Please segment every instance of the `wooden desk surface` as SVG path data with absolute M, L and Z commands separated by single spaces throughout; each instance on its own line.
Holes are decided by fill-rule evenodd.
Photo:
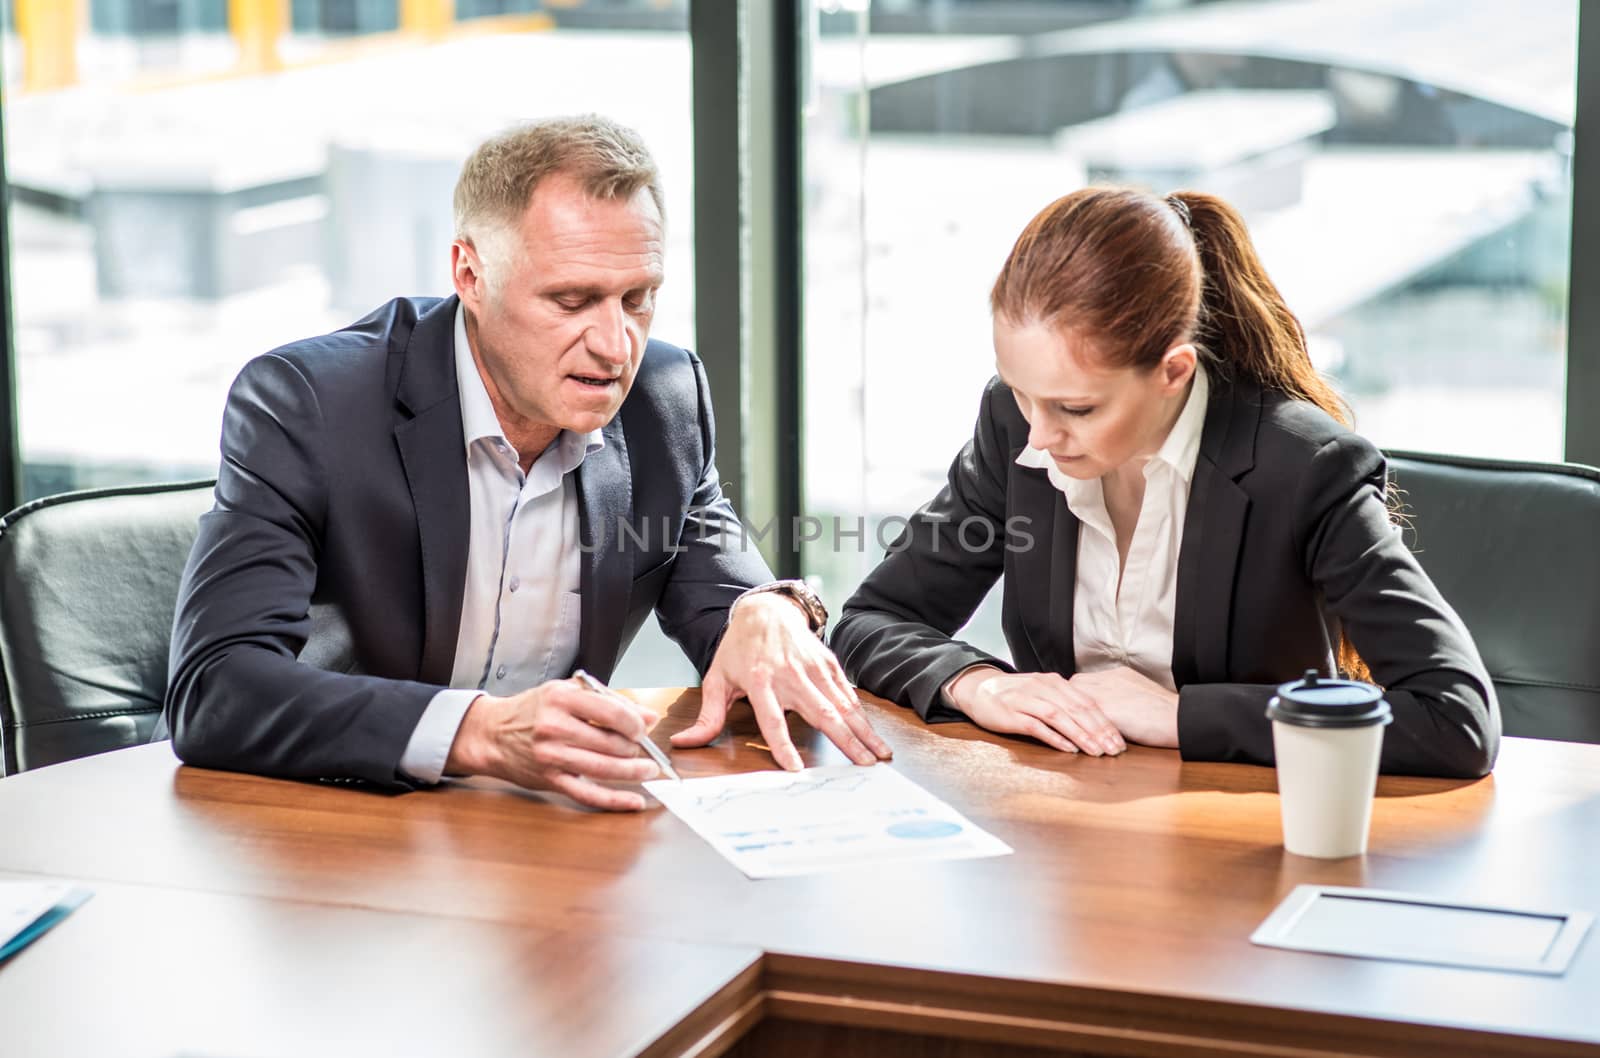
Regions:
M 41 769 L 0 782 L 0 871 L 82 879 L 108 893 L 102 908 L 154 906 L 145 918 L 172 923 L 195 953 L 238 914 L 283 924 L 252 935 L 324 936 L 319 949 L 354 976 L 364 964 L 399 958 L 427 978 L 427 951 L 451 948 L 450 964 L 517 973 L 533 1004 L 484 1030 L 492 1040 L 538 1030 L 537 1011 L 580 1006 L 592 982 L 635 981 L 622 989 L 596 984 L 589 1008 L 625 1021 L 619 1035 L 548 1053 L 626 1054 L 665 1039 L 699 1038 L 752 996 L 757 959 L 761 1016 L 1118 1054 L 1453 1055 L 1600 1055 L 1600 938 L 1588 937 L 1564 978 L 1356 960 L 1258 948 L 1247 937 L 1297 883 L 1365 885 L 1560 909 L 1600 906 L 1600 747 L 1507 739 L 1495 776 L 1482 782 L 1382 779 L 1366 858 L 1325 863 L 1283 853 L 1271 769 L 1182 763 L 1174 752 L 1135 748 L 1119 759 L 1074 757 L 958 724 L 927 728 L 908 711 L 873 702 L 877 727 L 897 750 L 893 765 L 1017 849 L 1014 857 L 900 865 L 802 878 L 750 882 L 663 809 L 611 817 L 479 779 L 401 797 L 180 767 L 162 744 Z M 114 946 L 132 966 L 144 935 L 121 919 L 100 923 L 100 896 L 0 972 L 0 1022 L 20 999 L 70 987 L 92 952 Z M 772 767 L 746 709 L 714 747 L 673 753 L 684 777 Z M 694 691 L 637 692 L 665 713 L 663 733 L 688 725 L 698 701 Z M 635 982 L 681 960 L 652 999 L 682 1012 L 681 1025 L 665 1030 Z M 363 909 L 407 931 L 389 956 L 369 926 L 329 909 Z M 791 727 L 809 764 L 841 763 L 842 755 L 798 723 Z M 148 1018 L 179 1011 L 183 991 L 159 985 L 149 993 Z M 293 948 L 266 958 L 261 981 L 292 976 Z
M 22 1058 L 79 1055 L 167 1058 L 177 1055 L 337 1055 L 364 1058 L 561 1055 L 576 1058 L 680 1054 L 708 1036 L 758 992 L 759 950 L 636 939 L 608 934 L 578 935 L 439 915 L 411 915 L 96 882 L 94 897 L 0 971 L 0 1054 Z

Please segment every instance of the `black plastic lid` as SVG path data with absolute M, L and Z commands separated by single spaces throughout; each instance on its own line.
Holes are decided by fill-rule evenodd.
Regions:
M 1362 682 L 1320 677 L 1316 670 L 1307 670 L 1302 679 L 1282 684 L 1268 704 L 1266 715 L 1279 722 L 1308 727 L 1351 727 L 1391 723 L 1393 714 L 1380 688 Z

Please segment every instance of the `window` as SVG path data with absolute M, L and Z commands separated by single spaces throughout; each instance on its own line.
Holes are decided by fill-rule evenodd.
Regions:
M 362 0 L 98 0 L 82 6 L 49 0 L 15 0 L 4 39 L 6 164 L 9 177 L 12 304 L 24 499 L 72 488 L 215 475 L 223 398 L 243 362 L 281 343 L 346 325 L 393 296 L 449 294 L 450 197 L 460 162 L 479 138 L 513 121 L 573 111 L 602 111 L 638 128 L 659 158 L 668 197 L 668 275 L 654 332 L 678 344 L 693 345 L 691 90 L 686 4 L 647 0 L 587 5 L 557 17 L 521 0 L 458 0 Z
M 877 525 L 930 499 L 971 430 L 983 385 L 993 371 L 986 294 L 1015 236 L 1038 209 L 1067 191 L 1097 181 L 1216 191 L 1245 211 L 1264 261 L 1308 331 L 1313 358 L 1353 404 L 1358 428 L 1382 446 L 1534 459 L 1561 459 L 1578 4 L 1565 0 L 1511 6 L 1486 0 L 1388 3 L 999 3 L 965 0 L 865 2 L 822 2 L 813 55 L 813 104 L 806 115 L 806 491 L 812 513 Z M 864 547 L 817 540 L 804 558 L 835 608 L 883 551 L 870 530 Z M 989 649 L 1001 649 L 997 596 L 987 602 L 966 634 Z

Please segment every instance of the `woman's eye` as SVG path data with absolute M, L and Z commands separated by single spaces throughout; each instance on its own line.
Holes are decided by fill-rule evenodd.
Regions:
M 1094 411 L 1094 407 L 1077 407 L 1062 405 L 1058 405 L 1058 410 L 1067 415 L 1077 417 L 1085 416 Z

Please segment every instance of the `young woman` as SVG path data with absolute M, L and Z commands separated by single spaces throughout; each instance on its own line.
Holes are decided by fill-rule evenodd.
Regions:
M 1009 255 L 991 294 L 997 376 L 987 387 L 972 440 L 955 458 L 945 488 L 921 510 L 846 606 L 832 642 L 847 672 L 863 689 L 911 706 L 928 722 L 965 718 L 994 731 L 1029 735 L 1066 752 L 1117 753 L 1129 742 L 1179 748 L 1186 759 L 1272 763 L 1267 705 L 1275 686 L 1312 669 L 1366 678 L 1384 687 L 1395 717 L 1385 736 L 1381 767 L 1387 772 L 1476 777 L 1493 767 L 1501 728 L 1492 686 L 1469 635 L 1407 550 L 1385 504 L 1385 461 L 1374 445 L 1350 431 L 1347 408 L 1310 364 L 1302 328 L 1264 271 L 1237 212 L 1213 196 L 1185 191 L 1162 198 L 1136 190 L 1092 188 L 1064 196 L 1033 219 Z M 1005 582 L 1002 621 L 1014 667 L 953 638 L 998 577 Z

